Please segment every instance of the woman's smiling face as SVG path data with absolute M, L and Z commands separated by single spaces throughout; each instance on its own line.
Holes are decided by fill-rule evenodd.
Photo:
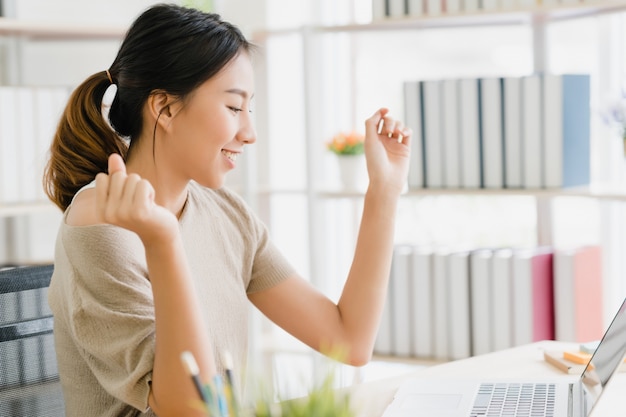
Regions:
M 252 64 L 249 55 L 241 52 L 217 74 L 202 84 L 181 103 L 180 109 L 171 120 L 170 135 L 157 146 L 157 153 L 164 152 L 169 165 L 173 168 L 171 173 L 184 180 L 193 180 L 205 186 L 216 189 L 224 185 L 226 173 L 235 168 L 237 157 L 242 153 L 244 145 L 254 143 L 256 139 L 250 108 L 254 90 L 254 78 Z

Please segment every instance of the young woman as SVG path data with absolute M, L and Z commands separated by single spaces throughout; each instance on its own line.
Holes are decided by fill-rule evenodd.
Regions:
M 397 202 L 408 172 L 410 131 L 381 108 L 365 121 L 369 181 L 354 260 L 339 303 L 332 302 L 300 277 L 275 247 L 265 227 L 237 195 L 223 187 L 225 175 L 236 167 L 238 155 L 256 139 L 249 107 L 254 93 L 251 46 L 238 29 L 214 15 L 172 5 L 156 5 L 145 11 L 131 26 L 111 67 L 88 78 L 73 92 L 55 135 L 45 176 L 48 195 L 65 213 L 56 244 L 55 269 L 48 298 L 55 317 L 55 343 L 68 416 L 202 416 L 193 406 L 197 393 L 179 358 L 182 351 L 191 351 L 199 364 L 203 381 L 224 370 L 220 353 L 230 351 L 238 369 L 246 366 L 248 302 L 304 343 L 318 350 L 334 345 L 348 351 L 347 364 L 364 365 L 370 358 L 387 289 Z M 111 84 L 118 88 L 106 121 L 102 114 L 102 98 Z

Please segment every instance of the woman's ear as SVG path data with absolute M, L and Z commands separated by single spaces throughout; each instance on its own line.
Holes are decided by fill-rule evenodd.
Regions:
M 153 118 L 158 123 L 164 127 L 170 124 L 173 113 L 171 106 L 174 102 L 173 98 L 168 94 L 164 92 L 153 92 L 148 98 L 147 103 L 149 108 L 149 112 Z

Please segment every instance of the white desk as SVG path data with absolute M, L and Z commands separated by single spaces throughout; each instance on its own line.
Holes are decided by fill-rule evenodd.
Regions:
M 392 399 L 394 394 L 402 382 L 410 377 L 419 377 L 423 378 L 436 377 L 463 377 L 508 378 L 512 377 L 531 378 L 535 377 L 546 378 L 558 378 L 574 380 L 579 376 L 566 374 L 544 361 L 543 356 L 543 350 L 554 350 L 577 349 L 578 345 L 551 341 L 544 341 L 523 346 L 424 368 L 405 375 L 356 385 L 350 388 L 351 402 L 356 411 L 358 417 L 380 417 Z M 626 413 L 626 400 L 623 395 L 626 390 L 626 374 L 620 372 L 608 385 L 605 392 L 592 415 L 596 417 L 624 417 Z

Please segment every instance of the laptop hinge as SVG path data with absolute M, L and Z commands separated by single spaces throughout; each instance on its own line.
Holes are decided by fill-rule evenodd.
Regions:
M 569 385 L 568 383 L 568 414 L 567 412 L 568 417 L 573 417 L 573 400 L 574 395 L 573 390 L 574 384 L 570 383 Z

